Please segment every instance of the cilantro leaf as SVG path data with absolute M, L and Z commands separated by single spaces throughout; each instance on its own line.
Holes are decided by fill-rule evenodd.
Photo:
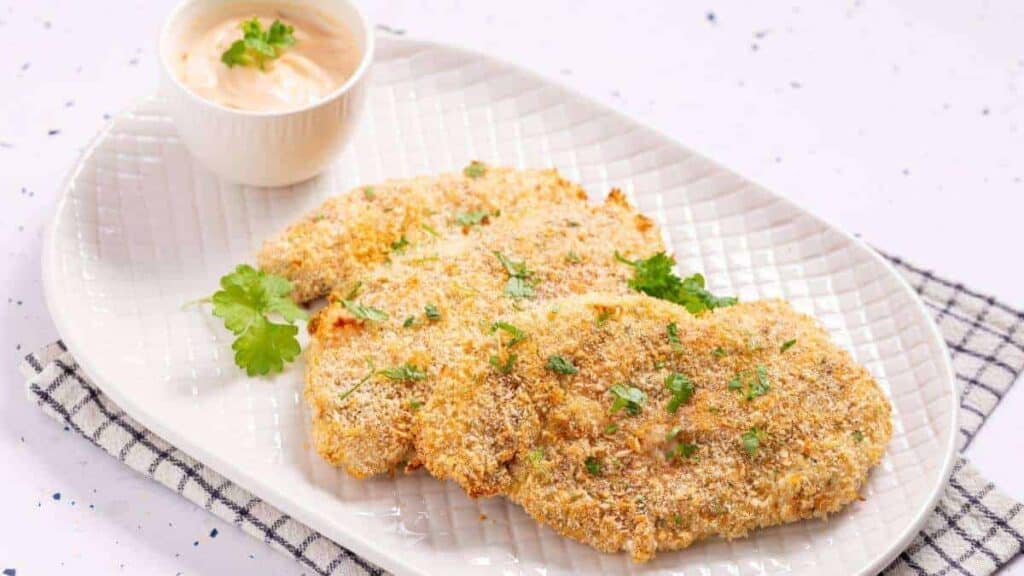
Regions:
M 527 338 L 528 334 L 517 327 L 507 322 L 501 321 L 496 321 L 491 326 L 491 333 L 501 330 L 509 334 L 510 338 L 506 345 L 510 347 L 514 346 Z
M 209 299 L 213 306 L 212 314 L 224 320 L 225 327 L 237 337 L 231 348 L 235 351 L 235 363 L 250 376 L 282 371 L 285 362 L 293 360 L 299 353 L 301 348 L 296 337 L 298 330 L 293 324 L 298 321 L 306 319 L 306 313 L 289 298 L 292 286 L 286 279 L 259 271 L 248 265 L 240 265 L 233 271 L 220 279 L 221 288 Z M 276 315 L 285 320 L 286 324 L 272 322 L 268 315 Z
M 603 472 L 603 466 L 600 460 L 592 456 L 586 459 L 584 464 L 586 469 L 588 473 L 594 476 L 601 476 Z
M 403 381 L 417 381 L 424 380 L 427 375 L 425 370 L 407 362 L 403 364 L 383 369 L 380 373 L 390 380 Z
M 795 339 L 785 341 L 780 348 L 780 353 L 784 353 L 789 349 L 796 344 L 797 340 Z
M 243 35 L 241 39 L 235 41 L 221 56 L 221 61 L 230 68 L 236 66 L 254 66 L 266 70 L 266 63 L 275 59 L 280 56 L 284 49 L 295 43 L 293 26 L 286 25 L 276 19 L 266 31 L 258 19 L 254 18 L 244 21 L 240 25 Z
M 361 304 L 345 298 L 342 303 L 345 308 L 357 318 L 360 319 L 375 322 L 382 322 L 388 319 L 388 314 L 378 309 Z
M 373 186 L 368 186 L 363 188 L 363 193 L 366 200 L 371 201 L 375 199 L 376 195 L 375 190 Z
M 736 297 L 717 297 L 705 289 L 705 281 L 702 275 L 698 273 L 682 279 L 673 272 L 675 261 L 664 252 L 660 252 L 646 259 L 628 260 L 616 251 L 615 259 L 634 268 L 634 277 L 628 281 L 629 287 L 654 297 L 682 305 L 692 314 L 721 307 L 731 306 L 737 302 Z
M 436 305 L 429 303 L 425 305 L 424 312 L 427 319 L 431 321 L 437 321 L 441 319 L 441 315 Z
M 463 173 L 467 178 L 476 179 L 482 177 L 486 171 L 486 165 L 478 161 L 474 160 L 464 168 Z
M 414 326 L 416 321 L 415 317 L 413 316 L 409 316 L 407 317 L 406 317 L 402 324 L 404 328 L 409 328 Z
M 609 388 L 609 392 L 615 397 L 609 413 L 615 413 L 624 408 L 630 415 L 635 416 L 639 414 L 646 399 L 646 395 L 642 390 L 628 385 L 619 383 Z
M 249 376 L 283 371 L 284 362 L 291 362 L 302 351 L 296 336 L 299 330 L 295 326 L 272 323 L 261 316 L 257 321 L 252 324 L 234 341 L 232 348 L 235 352 L 235 361 L 238 366 L 245 368 Z
M 574 375 L 579 372 L 578 368 L 570 360 L 558 355 L 552 355 L 547 358 L 546 368 L 556 373 L 564 375 Z
M 864 439 L 864 435 L 861 431 L 857 430 L 853 432 L 852 431 L 852 436 L 855 442 L 859 443 L 863 441 Z
M 682 374 L 673 372 L 666 377 L 665 382 L 665 387 L 673 394 L 667 405 L 667 412 L 674 413 L 678 410 L 679 406 L 688 403 L 694 392 L 694 387 L 692 381 L 686 376 Z

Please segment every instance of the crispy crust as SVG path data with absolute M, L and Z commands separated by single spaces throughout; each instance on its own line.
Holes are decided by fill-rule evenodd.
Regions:
M 619 191 L 613 191 L 603 205 L 597 206 L 575 200 L 524 210 L 501 209 L 502 213 L 483 224 L 441 240 L 420 237 L 402 254 L 393 254 L 391 261 L 362 276 L 358 302 L 385 311 L 390 317 L 382 324 L 358 320 L 339 302 L 350 287 L 343 287 L 310 324 L 311 343 L 308 347 L 305 396 L 313 412 L 313 445 L 328 462 L 344 467 L 352 476 L 363 477 L 395 470 L 404 463 L 415 464 L 413 419 L 417 403 L 426 401 L 435 382 L 466 377 L 461 371 L 466 356 L 475 358 L 499 336 L 490 331 L 491 324 L 521 309 L 544 308 L 552 298 L 595 290 L 626 292 L 630 268 L 614 261 L 616 249 L 630 257 L 642 257 L 662 248 L 659 232 L 652 222 L 632 209 Z M 493 252 L 497 251 L 525 264 L 534 272 L 535 299 L 512 299 L 503 294 L 509 275 Z M 377 369 L 408 363 L 427 370 L 424 380 L 394 381 L 376 374 L 342 400 L 342 395 L 369 373 L 368 362 Z M 423 316 L 426 304 L 437 306 L 442 318 L 433 322 Z M 414 327 L 402 326 L 409 316 L 415 319 Z
M 361 187 L 328 200 L 324 204 L 264 243 L 258 255 L 258 263 L 263 270 L 288 278 L 294 285 L 292 297 L 301 303 L 323 296 L 389 258 L 391 244 L 404 236 L 411 242 L 417 243 L 432 237 L 428 228 L 446 236 L 459 232 L 450 222 L 456 214 L 471 211 L 516 211 L 569 202 L 584 203 L 587 195 L 579 186 L 562 178 L 555 170 L 517 170 L 499 167 L 486 167 L 483 176 L 471 179 L 460 172 L 401 180 L 391 180 L 369 187 Z
M 870 468 L 879 462 L 891 434 L 890 404 L 873 378 L 844 351 L 832 343 L 817 322 L 778 300 L 743 303 L 695 318 L 678 306 L 641 296 L 593 294 L 562 299 L 555 314 L 546 310 L 526 312 L 510 320 L 531 336 L 516 347 L 519 359 L 513 372 L 504 376 L 488 368 L 486 358 L 495 348 L 481 350 L 449 378 L 438 382 L 415 422 L 418 455 L 432 475 L 457 481 L 473 496 L 504 494 L 560 533 L 607 552 L 628 551 L 636 561 L 647 561 L 659 550 L 674 550 L 711 536 L 742 537 L 752 529 L 814 517 L 824 517 L 857 500 Z M 613 397 L 607 389 L 620 381 L 644 390 L 647 399 L 639 415 L 609 412 Z M 696 387 L 692 399 L 670 414 L 665 378 L 671 371 L 687 375 Z M 729 382 L 740 372 L 753 379 L 757 365 L 763 366 L 771 389 L 749 401 L 742 390 L 729 390 Z M 560 376 L 544 367 L 552 353 L 572 359 L 580 373 Z M 668 460 L 664 454 L 678 440 L 698 446 L 692 457 Z M 755 454 L 746 451 L 741 436 L 755 426 L 765 433 Z M 674 351 L 665 332 L 668 323 L 676 322 L 683 351 Z M 600 466 L 600 476 L 586 470 L 588 457 Z M 792 338 L 797 343 L 783 353 L 782 344 Z M 680 428 L 673 442 L 665 438 L 674 427 Z M 616 432 L 606 432 L 609 423 L 619 426 Z

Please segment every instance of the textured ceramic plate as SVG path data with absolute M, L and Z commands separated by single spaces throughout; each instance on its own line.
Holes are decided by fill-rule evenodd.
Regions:
M 884 566 L 915 535 L 948 476 L 953 454 L 956 406 L 952 372 L 944 345 L 915 295 L 884 261 L 856 240 L 660 134 L 523 70 L 463 50 L 409 41 L 382 40 L 363 126 L 329 174 L 290 189 L 249 189 L 221 182 L 190 160 L 158 100 L 149 101 L 117 118 L 89 149 L 71 175 L 47 239 L 43 272 L 50 310 L 65 342 L 94 381 L 132 416 L 174 444 L 281 509 L 387 569 L 404 574 L 516 573 L 561 574 L 584 572 L 667 574 L 868 574 Z M 580 181 L 596 199 L 618 186 L 659 223 L 684 272 L 703 271 L 713 290 L 746 298 L 783 297 L 816 318 L 878 378 L 894 403 L 894 435 L 884 462 L 872 473 L 862 501 L 827 521 L 808 521 L 758 532 L 746 540 L 705 542 L 682 552 L 664 553 L 648 565 L 633 566 L 625 555 L 605 555 L 555 535 L 500 498 L 472 501 L 456 487 L 420 474 L 358 482 L 322 463 L 307 443 L 308 414 L 301 399 L 301 362 L 274 379 L 247 379 L 232 365 L 231 337 L 207 312 L 182 304 L 215 291 L 220 276 L 252 256 L 262 240 L 330 195 L 385 178 L 461 169 L 471 158 L 521 167 L 557 166 L 565 176 Z

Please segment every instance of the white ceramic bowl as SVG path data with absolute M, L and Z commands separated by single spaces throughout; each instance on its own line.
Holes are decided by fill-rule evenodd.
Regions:
M 197 96 L 179 81 L 171 64 L 177 48 L 183 26 L 205 12 L 219 6 L 244 3 L 251 4 L 253 0 L 184 0 L 168 17 L 161 34 L 159 48 L 162 73 L 162 95 L 168 100 L 168 109 L 182 140 L 192 155 L 208 168 L 225 179 L 252 186 L 284 186 L 312 178 L 329 165 L 354 131 L 363 102 L 367 76 L 373 59 L 374 49 L 373 29 L 356 3 L 349 0 L 272 0 L 264 3 L 276 6 L 314 6 L 349 27 L 362 54 L 359 66 L 346 82 L 319 102 L 302 108 L 280 112 L 255 112 L 232 109 Z

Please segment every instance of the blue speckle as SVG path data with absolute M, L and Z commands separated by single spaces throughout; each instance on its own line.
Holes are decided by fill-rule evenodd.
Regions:
M 193 542 L 193 546 L 196 547 L 199 545 L 199 541 L 198 540 Z
M 713 24 L 716 23 L 716 16 L 714 12 L 709 11 L 706 15 L 706 18 L 708 22 Z
M 3 573 L 2 571 L 3 576 L 16 576 L 16 569 L 12 568 L 8 568 L 3 570 Z
M 214 528 L 210 531 L 209 536 L 212 538 L 216 538 L 219 533 L 218 529 L 216 528 Z
M 59 134 L 61 130 L 57 129 L 50 129 L 47 134 L 50 136 L 54 136 Z
M 52 499 L 55 501 L 59 501 L 61 498 L 61 494 L 60 492 L 56 492 L 52 494 Z

